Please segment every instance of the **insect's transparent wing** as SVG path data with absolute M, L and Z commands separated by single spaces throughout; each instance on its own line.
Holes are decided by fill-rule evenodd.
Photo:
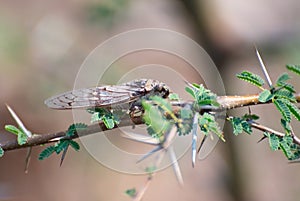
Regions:
M 45 103 L 48 107 L 55 109 L 69 109 L 80 108 L 101 107 L 107 107 L 113 105 L 129 102 L 136 100 L 139 96 L 139 92 L 141 89 L 138 91 L 133 90 L 130 86 L 124 85 L 120 85 L 118 86 L 107 86 L 91 88 L 82 89 L 66 92 L 62 94 L 52 97 L 46 100 Z

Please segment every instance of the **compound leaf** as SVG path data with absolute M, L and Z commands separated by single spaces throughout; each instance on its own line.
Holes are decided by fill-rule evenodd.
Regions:
M 292 121 L 291 120 L 291 114 L 289 109 L 286 104 L 285 104 L 283 100 L 285 99 L 275 99 L 273 103 L 274 103 L 276 107 L 281 114 L 284 120 L 288 122 Z
M 0 156 L 1 158 L 4 154 L 4 149 L 3 151 L 2 147 L 0 147 Z
M 262 87 L 264 84 L 264 80 L 259 76 L 251 72 L 247 71 L 244 71 L 236 75 L 237 77 L 238 78 L 242 80 L 246 81 L 253 85 L 258 87 Z
M 125 194 L 132 198 L 134 198 L 136 196 L 137 192 L 135 188 L 131 188 L 133 189 L 129 189 L 125 191 Z
M 264 103 L 272 99 L 273 97 L 273 96 L 269 90 L 266 89 L 262 91 L 259 95 L 258 100 L 263 103 Z
M 274 151 L 279 149 L 280 141 L 280 139 L 275 134 L 271 134 L 266 132 L 265 134 L 268 138 L 269 139 L 269 143 L 271 150 L 272 150 Z
M 289 75 L 286 73 L 284 73 L 278 77 L 276 83 L 277 85 L 281 85 L 281 84 L 286 82 L 286 81 L 290 79 Z
M 62 151 L 66 149 L 67 149 L 67 148 L 69 145 L 69 140 L 60 140 L 55 146 L 55 152 L 58 154 Z
M 300 75 L 300 65 L 286 65 L 286 68 L 292 72 L 297 73 L 295 74 Z
M 285 101 L 285 103 L 289 110 L 298 121 L 300 121 L 300 111 L 298 107 L 297 107 L 292 103 L 288 101 Z
M 5 125 L 5 130 L 13 134 L 17 135 L 22 131 L 20 129 L 12 125 Z
M 69 144 L 75 151 L 79 151 L 80 149 L 80 145 L 75 141 L 71 140 L 70 139 Z
M 50 146 L 46 148 L 39 154 L 39 158 L 37 159 L 41 160 L 45 160 L 44 159 L 49 157 L 49 156 L 55 152 L 55 147 L 54 146 Z
M 178 94 L 174 93 L 171 93 L 168 97 L 170 100 L 177 101 L 180 99 Z

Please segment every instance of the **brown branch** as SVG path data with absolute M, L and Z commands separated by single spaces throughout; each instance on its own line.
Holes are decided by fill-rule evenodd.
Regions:
M 81 131 L 77 134 L 69 138 L 66 137 L 66 132 L 62 131 L 54 133 L 44 134 L 34 135 L 30 138 L 28 138 L 27 144 L 19 145 L 16 139 L 14 140 L 10 140 L 3 143 L 1 143 L 1 146 L 4 151 L 8 151 L 23 148 L 35 146 L 55 142 L 61 139 L 69 139 L 73 139 L 89 135 L 94 134 L 98 132 L 110 130 L 108 129 L 107 129 L 103 122 L 99 122 L 98 124 L 89 125 L 87 128 Z M 123 118 L 125 119 L 121 119 L 120 124 L 119 124 L 112 129 L 114 129 L 120 127 L 142 124 L 143 122 L 142 118 L 133 118 L 135 119 Z
M 45 144 L 55 142 L 61 139 L 70 139 L 72 138 L 66 138 L 66 134 L 65 130 L 60 132 L 52 133 L 47 134 L 35 135 L 29 138 L 26 144 L 19 145 L 16 139 L 7 141 L 0 144 L 1 148 L 5 151 L 8 151 L 23 148 L 36 146 Z M 260 103 L 258 100 L 258 95 L 250 95 L 246 96 L 221 96 L 217 97 L 217 101 L 221 104 L 219 108 L 209 106 L 205 106 L 200 109 L 207 110 L 224 110 L 254 105 L 261 104 L 269 104 L 267 103 Z M 110 130 L 105 127 L 104 122 L 100 122 L 97 124 L 91 125 L 87 127 L 88 128 L 83 130 L 78 134 L 73 136 L 72 139 L 84 136 L 94 134 L 98 132 Z M 142 117 L 136 117 L 132 119 L 126 118 L 121 119 L 120 124 L 114 127 L 113 129 L 120 127 L 131 126 L 144 123 Z M 181 107 L 185 105 L 189 105 L 193 103 L 191 101 L 182 102 L 174 103 L 175 107 Z M 300 145 L 300 140 L 294 134 L 294 142 Z M 296 94 L 296 100 L 300 103 L 300 94 Z M 255 126 L 257 125 L 252 125 Z

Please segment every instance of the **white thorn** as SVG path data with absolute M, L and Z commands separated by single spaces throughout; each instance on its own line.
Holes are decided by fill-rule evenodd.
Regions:
M 26 128 L 20 119 L 16 114 L 10 107 L 10 106 L 6 104 L 7 107 L 10 113 L 20 128 L 27 136 L 28 137 L 32 137 L 32 133 L 27 129 Z
M 269 87 L 272 88 L 273 84 L 272 86 L 272 82 L 265 66 L 263 61 L 257 48 L 255 47 L 256 52 L 258 59 L 260 63 L 260 65 L 265 76 L 267 80 Z

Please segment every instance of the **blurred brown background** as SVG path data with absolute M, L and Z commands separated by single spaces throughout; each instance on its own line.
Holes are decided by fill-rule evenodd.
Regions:
M 258 93 L 257 89 L 236 79 L 235 74 L 246 69 L 261 75 L 258 62 L 254 52 L 254 44 L 257 45 L 274 80 L 283 71 L 285 63 L 300 64 L 300 4 L 297 0 L 277 1 L 236 1 L 232 0 L 226 1 L 217 0 L 207 1 L 185 0 L 147 0 L 55 1 L 16 1 L 1 0 L 0 6 L 0 140 L 4 141 L 14 137 L 3 130 L 4 124 L 15 124 L 4 105 L 8 103 L 22 119 L 27 127 L 36 133 L 46 133 L 64 130 L 73 121 L 71 112 L 50 110 L 42 103 L 45 99 L 57 93 L 72 89 L 77 71 L 86 57 L 97 45 L 116 34 L 133 29 L 152 27 L 170 29 L 184 34 L 195 40 L 210 54 L 220 71 L 228 94 L 245 94 Z M 294 201 L 299 200 L 300 168 L 299 164 L 288 164 L 284 156 L 279 152 L 271 152 L 266 142 L 256 143 L 262 135 L 257 131 L 251 136 L 243 135 L 235 137 L 230 134 L 230 126 L 226 125 L 225 131 L 227 142 L 219 144 L 207 159 L 198 162 L 195 168 L 191 168 L 190 153 L 186 154 L 179 162 L 182 168 L 185 183 L 184 187 L 179 186 L 171 168 L 162 171 L 154 179 L 143 200 L 185 200 L 194 201 L 198 200 L 223 201 Z M 134 186 L 138 188 L 145 182 L 145 176 L 135 176 L 118 173 L 100 165 L 83 149 L 78 153 L 70 150 L 62 167 L 59 167 L 59 157 L 53 156 L 43 162 L 36 159 L 41 148 L 34 148 L 28 175 L 23 173 L 26 150 L 18 150 L 6 153 L 0 161 L 0 200 L 21 200 L 25 201 L 54 200 L 131 200 L 124 194 L 125 190 Z M 252 107 L 253 112 L 262 116 L 260 122 L 275 129 L 280 129 L 278 114 L 272 107 Z M 231 113 L 236 114 L 247 111 L 246 107 Z M 299 78 L 292 82 L 299 88 Z M 299 125 L 295 125 L 295 131 L 299 131 Z

